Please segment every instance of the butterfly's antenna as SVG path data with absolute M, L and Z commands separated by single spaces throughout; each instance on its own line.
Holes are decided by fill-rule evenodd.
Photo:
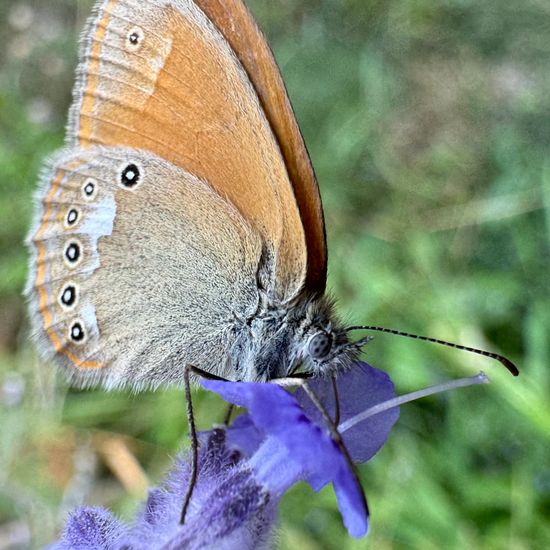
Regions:
M 515 364 L 507 358 L 499 354 L 450 342 L 430 337 L 423 336 L 383 327 L 375 326 L 350 326 L 345 331 L 360 330 L 377 331 L 405 337 L 417 339 L 458 349 L 481 355 L 498 361 L 511 372 L 514 376 L 518 376 L 519 371 Z

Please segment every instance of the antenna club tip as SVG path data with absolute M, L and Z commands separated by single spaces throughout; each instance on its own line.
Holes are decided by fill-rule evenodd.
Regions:
M 509 360 L 503 357 L 503 361 L 501 361 L 504 365 L 514 377 L 515 377 L 519 376 L 519 370 L 514 363 L 513 363 Z

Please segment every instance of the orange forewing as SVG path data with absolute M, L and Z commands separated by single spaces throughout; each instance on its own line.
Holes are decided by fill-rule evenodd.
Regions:
M 307 266 L 306 285 L 307 289 L 318 292 L 324 292 L 327 268 L 327 254 L 324 221 L 321 200 L 315 174 L 283 81 L 275 60 L 268 44 L 248 9 L 241 0 L 195 0 L 196 4 L 202 9 L 221 32 L 232 47 L 248 74 L 257 92 L 264 110 L 281 148 L 292 184 L 304 226 L 307 248 Z
M 137 10 L 130 25 L 127 11 L 121 16 L 118 10 L 133 10 L 132 4 L 111 0 L 97 16 L 84 51 L 83 74 L 73 113 L 73 140 L 76 145 L 87 148 L 93 144 L 127 146 L 148 150 L 206 180 L 224 197 L 229 198 L 275 252 L 275 280 L 282 296 L 291 296 L 305 285 L 307 252 L 302 217 L 308 230 L 312 224 L 299 208 L 279 146 L 249 78 L 228 44 L 196 6 L 194 17 L 189 17 L 169 5 L 147 3 L 149 11 Z M 125 40 L 133 25 L 142 25 L 145 38 L 142 49 L 138 53 L 125 51 Z M 325 261 L 324 247 L 318 244 L 312 255 Z M 319 201 L 314 178 L 311 185 L 313 199 Z M 279 96 L 288 102 L 279 76 Z M 303 187 L 295 187 L 297 196 L 305 195 Z M 316 229 L 322 233 L 322 217 Z M 304 162 L 310 162 L 303 147 Z

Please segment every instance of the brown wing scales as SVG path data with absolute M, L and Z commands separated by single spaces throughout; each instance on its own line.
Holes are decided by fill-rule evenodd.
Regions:
M 131 3 L 119 1 L 110 3 L 98 14 L 86 48 L 82 68 L 83 93 L 77 94 L 72 117 L 73 145 L 85 147 L 95 144 L 125 146 L 147 150 L 208 181 L 221 196 L 229 199 L 260 234 L 264 242 L 273 252 L 277 290 L 282 297 L 291 297 L 305 284 L 307 253 L 301 214 L 281 151 L 249 78 L 225 39 L 192 1 L 181 1 L 167 6 L 161 2 Z M 136 25 L 139 21 L 141 44 L 130 44 L 129 37 Z
M 296 198 L 305 232 L 307 251 L 307 264 L 306 287 L 310 290 L 322 293 L 325 289 L 327 268 L 327 253 L 323 211 L 318 187 L 313 167 L 291 105 L 285 86 L 273 55 L 268 44 L 249 11 L 241 0 L 196 0 L 197 4 L 214 23 L 229 43 L 244 67 L 257 92 L 266 116 L 279 143 Z

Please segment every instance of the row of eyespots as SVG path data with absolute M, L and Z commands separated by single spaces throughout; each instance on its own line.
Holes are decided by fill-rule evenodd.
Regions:
M 78 289 L 76 285 L 72 283 L 68 283 L 63 288 L 59 296 L 59 301 L 64 309 L 71 310 L 75 307 L 78 301 Z M 76 320 L 71 323 L 68 333 L 69 339 L 75 343 L 79 344 L 85 342 L 86 334 L 83 324 L 80 320 Z
M 140 182 L 141 176 L 141 172 L 136 164 L 130 163 L 123 168 L 120 174 L 120 182 L 122 186 L 130 189 L 134 187 Z M 64 258 L 72 268 L 81 260 L 81 251 L 82 247 L 76 239 L 72 239 L 66 244 L 64 252 Z M 82 189 L 84 196 L 89 200 L 93 199 L 97 194 L 97 182 L 90 177 L 85 183 Z M 77 208 L 71 207 L 67 213 L 65 220 L 68 227 L 74 226 L 78 221 L 80 217 L 80 212 Z
M 78 289 L 76 285 L 72 283 L 68 283 L 63 288 L 59 296 L 59 301 L 64 309 L 71 310 L 75 307 L 78 301 Z M 85 342 L 86 336 L 85 330 L 83 324 L 80 320 L 76 320 L 71 323 L 68 333 L 68 336 L 71 341 L 77 344 L 81 344 Z
M 129 163 L 120 171 L 120 184 L 124 187 L 131 189 L 139 183 L 141 178 L 141 171 L 135 163 Z M 76 266 L 82 258 L 82 244 L 76 239 L 70 239 L 67 243 L 64 250 L 64 258 L 71 268 Z M 58 299 L 65 309 L 72 309 L 76 306 L 78 299 L 78 289 L 76 285 L 72 283 L 68 283 L 63 288 Z M 84 327 L 81 321 L 77 320 L 70 325 L 69 334 L 70 341 L 81 344 L 85 341 L 86 335 Z M 98 188 L 97 181 L 92 178 L 88 178 L 85 182 L 82 188 L 82 194 L 86 200 L 92 200 L 97 196 Z M 80 216 L 80 212 L 77 208 L 71 207 L 67 213 L 66 218 L 66 224 L 70 227 L 75 225 L 79 220 Z
M 82 188 L 82 194 L 85 199 L 89 201 L 94 199 L 97 194 L 97 182 L 92 178 L 87 179 Z M 67 228 L 74 227 L 78 222 L 81 216 L 81 213 L 79 209 L 75 207 L 71 207 L 67 212 L 65 219 L 65 225 Z
M 73 239 L 66 244 L 64 251 L 64 260 L 72 267 L 76 266 L 81 258 L 81 252 L 82 246 L 77 240 Z M 98 189 L 97 181 L 93 178 L 88 178 L 82 186 L 82 194 L 85 199 L 89 201 L 94 199 L 97 195 Z M 81 213 L 79 209 L 72 206 L 68 211 L 65 218 L 65 223 L 67 227 L 71 227 L 75 226 L 81 217 Z
M 79 241 L 75 239 L 71 239 L 66 245 L 64 249 L 64 259 L 69 266 L 73 267 L 77 265 L 81 259 L 82 246 Z M 78 292 L 77 288 L 74 284 L 68 283 L 62 290 L 58 300 L 65 309 L 73 309 L 77 303 L 78 297 Z M 71 341 L 77 344 L 82 344 L 85 340 L 86 335 L 82 324 L 78 319 L 71 324 L 68 332 L 68 336 Z M 90 200 L 94 198 L 97 194 L 97 185 L 96 181 L 90 178 L 85 183 L 82 188 L 82 193 L 85 199 Z M 77 208 L 71 207 L 67 213 L 66 222 L 67 226 L 74 226 L 78 221 L 80 217 L 80 213 Z
M 120 174 L 120 184 L 125 187 L 130 189 L 136 186 L 139 182 L 141 178 L 141 172 L 136 164 L 130 163 L 123 168 Z M 71 239 L 66 244 L 64 250 L 64 259 L 69 266 L 73 267 L 77 265 L 81 259 L 82 255 L 82 244 L 76 239 Z M 66 309 L 73 309 L 77 303 L 78 299 L 78 287 L 72 283 L 68 283 L 63 288 L 59 296 L 59 303 Z M 86 335 L 84 327 L 80 320 L 75 320 L 70 326 L 68 335 L 70 340 L 78 344 L 85 343 Z M 92 178 L 87 179 L 82 188 L 82 194 L 86 200 L 92 200 L 96 197 L 98 190 L 97 182 Z M 77 208 L 71 207 L 67 213 L 65 220 L 67 227 L 72 227 L 78 222 L 81 214 Z
M 78 301 L 78 287 L 72 283 L 68 283 L 63 288 L 59 296 L 59 301 L 63 308 L 67 310 L 73 310 Z M 71 323 L 68 333 L 69 340 L 79 344 L 85 342 L 86 335 L 83 323 L 77 319 Z

